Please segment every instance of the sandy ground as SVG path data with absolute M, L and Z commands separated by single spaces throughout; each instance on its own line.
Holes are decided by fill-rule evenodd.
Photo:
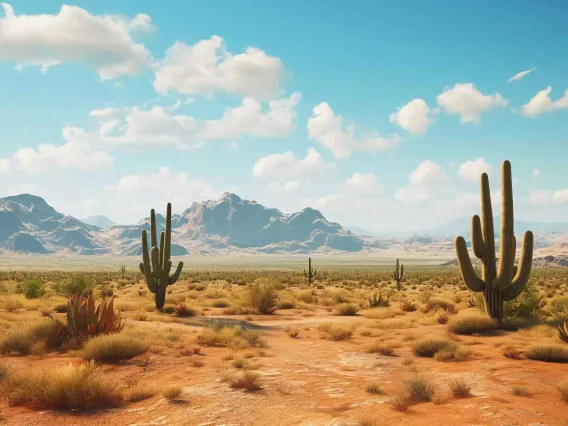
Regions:
M 503 342 L 514 343 L 514 334 L 486 337 L 459 337 L 460 342 L 474 351 L 473 359 L 462 362 L 439 362 L 433 359 L 414 357 L 412 365 L 404 365 L 403 361 L 412 355 L 410 341 L 395 350 L 394 357 L 366 353 L 364 348 L 379 338 L 362 336 L 356 331 L 352 339 L 344 341 L 325 340 L 316 328 L 322 322 L 348 323 L 352 321 L 366 321 L 356 318 L 320 316 L 311 317 L 276 315 L 268 317 L 254 316 L 254 321 L 245 321 L 243 317 L 222 317 L 227 321 L 238 321 L 248 327 L 262 330 L 268 343 L 262 354 L 249 361 L 259 364 L 257 370 L 262 376 L 262 391 L 250 393 L 232 389 L 220 380 L 223 372 L 230 368 L 231 362 L 224 359 L 230 352 L 237 358 L 256 350 L 232 351 L 226 348 L 203 347 L 200 355 L 184 356 L 172 349 L 160 353 L 147 353 L 121 365 L 104 367 L 108 372 L 128 388 L 141 383 L 154 387 L 158 393 L 146 400 L 115 409 L 75 413 L 46 411 L 38 412 L 25 408 L 12 408 L 2 403 L 3 424 L 16 426 L 53 425 L 122 425 L 127 426 L 176 425 L 208 426 L 265 425 L 339 426 L 359 425 L 362 419 L 370 418 L 378 425 L 568 425 L 568 405 L 561 400 L 555 385 L 559 380 L 568 378 L 568 365 L 510 359 L 503 356 L 500 348 Z M 398 392 L 401 382 L 418 373 L 434 381 L 438 394 L 448 394 L 448 383 L 457 376 L 465 379 L 472 387 L 473 396 L 465 399 L 450 398 L 442 404 L 424 403 L 413 406 L 407 413 L 394 412 L 388 400 Z M 15 367 L 28 368 L 82 362 L 77 356 L 52 354 L 41 357 L 11 357 L 7 361 Z M 446 335 L 445 325 L 435 325 L 399 330 L 385 330 L 380 339 L 404 342 L 402 336 Z M 193 333 L 209 323 L 210 318 L 196 317 L 188 320 L 186 324 L 146 322 L 137 322 L 136 326 L 152 328 L 158 333 L 173 328 Z M 176 384 L 183 386 L 183 394 L 180 402 L 169 402 L 159 393 L 165 387 Z M 380 382 L 384 394 L 374 395 L 366 393 L 366 385 L 371 382 Z M 514 385 L 525 386 L 531 394 L 527 397 L 514 396 L 510 391 Z M 199 357 L 205 364 L 196 368 L 189 362 L 192 357 Z M 298 338 L 292 338 L 286 331 L 290 328 L 299 330 Z

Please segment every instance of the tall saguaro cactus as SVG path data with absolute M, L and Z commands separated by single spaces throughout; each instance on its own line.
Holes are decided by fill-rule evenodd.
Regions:
M 148 288 L 151 292 L 155 294 L 155 301 L 156 309 L 162 311 L 165 301 L 167 286 L 175 283 L 178 279 L 181 273 L 184 264 L 180 261 L 174 273 L 170 275 L 172 264 L 170 257 L 171 249 L 171 203 L 167 203 L 166 226 L 165 232 L 161 232 L 160 245 L 159 249 L 157 245 L 157 236 L 155 210 L 151 209 L 151 257 L 148 250 L 147 235 L 147 230 L 142 230 L 142 243 L 143 261 L 140 265 L 140 271 L 144 274 Z
M 402 288 L 403 274 L 403 270 L 404 266 L 403 265 L 399 265 L 399 259 L 397 258 L 395 270 L 393 272 L 393 277 L 395 281 L 397 286 L 397 290 L 400 291 Z
M 528 282 L 532 264 L 533 246 L 533 235 L 531 231 L 526 231 L 523 236 L 522 248 L 518 267 L 514 266 L 516 246 L 516 240 L 514 234 L 513 197 L 512 188 L 511 165 L 509 161 L 504 161 L 502 165 L 502 186 L 501 190 L 502 206 L 499 263 L 498 269 L 495 251 L 495 243 L 493 217 L 488 177 L 486 173 L 481 174 L 481 198 L 482 222 L 477 214 L 472 217 L 471 231 L 473 253 L 482 261 L 482 274 L 481 278 L 476 275 L 472 265 L 464 238 L 460 236 L 456 238 L 455 243 L 458 263 L 462 278 L 467 287 L 474 292 L 483 292 L 486 310 L 492 318 L 501 323 L 503 315 L 503 302 L 511 300 L 517 297 Z
M 311 258 L 310 256 L 309 259 L 309 267 L 307 272 L 304 268 L 304 274 L 307 280 L 310 287 L 312 284 L 312 282 L 316 275 L 316 268 L 312 269 Z

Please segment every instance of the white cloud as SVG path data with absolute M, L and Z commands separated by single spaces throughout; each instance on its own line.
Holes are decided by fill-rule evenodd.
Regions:
M 568 203 L 568 189 L 563 189 L 561 190 L 552 191 L 546 190 L 536 190 L 531 192 L 526 199 L 526 202 L 531 205 L 538 206 L 557 204 L 555 205 Z
M 401 138 L 395 135 L 389 138 L 379 137 L 375 131 L 357 138 L 353 126 L 347 126 L 344 128 L 342 115 L 336 115 L 328 103 L 324 102 L 314 107 L 312 115 L 308 120 L 307 126 L 309 138 L 318 141 L 321 145 L 330 150 L 333 156 L 337 158 L 347 157 L 354 151 L 375 152 L 384 151 L 396 148 Z
M 253 176 L 260 179 L 273 180 L 277 181 L 281 180 L 305 178 L 316 173 L 320 173 L 326 168 L 332 166 L 325 163 L 320 154 L 314 148 L 310 148 L 305 158 L 301 159 L 296 158 L 294 154 L 290 151 L 280 154 L 276 154 L 268 155 L 257 160 L 252 171 Z
M 423 99 L 417 98 L 409 102 L 398 110 L 397 112 L 390 115 L 390 122 L 415 135 L 420 135 L 425 133 L 433 120 L 429 116 L 430 111 L 428 105 Z
M 368 193 L 376 190 L 380 188 L 380 185 L 375 175 L 371 172 L 367 173 L 356 173 L 346 180 L 345 184 L 345 188 L 347 191 L 362 192 Z
M 405 203 L 420 203 L 425 201 L 432 197 L 437 192 L 439 195 L 446 191 L 445 186 L 450 180 L 449 175 L 445 172 L 441 166 L 430 160 L 426 160 L 421 162 L 418 166 L 410 175 L 408 184 L 404 187 L 398 190 L 395 194 L 395 199 Z
M 0 170 L 6 172 L 13 172 L 14 169 L 31 174 L 35 174 L 50 170 L 65 169 L 71 169 L 85 171 L 89 172 L 108 168 L 113 165 L 113 159 L 107 152 L 94 148 L 90 143 L 80 140 L 76 140 L 57 146 L 50 144 L 42 144 L 35 148 L 22 148 L 16 151 L 10 158 L 0 159 Z
M 16 15 L 10 4 L 2 3 L 5 15 L 0 21 L 0 32 L 1 36 L 0 59 L 17 62 L 19 69 L 26 65 L 39 66 L 44 73 L 49 67 L 70 62 L 81 62 L 89 64 L 95 68 L 102 79 L 112 79 L 125 75 L 134 74 L 149 66 L 151 55 L 144 45 L 135 41 L 132 37 L 132 33 L 138 31 L 148 31 L 154 28 L 148 15 L 139 14 L 130 20 L 118 15 L 103 15 L 95 16 L 77 6 L 62 5 L 58 14 Z
M 539 92 L 526 104 L 522 106 L 522 114 L 533 117 L 541 114 L 558 110 L 568 108 L 568 91 L 567 89 L 562 97 L 554 101 L 553 102 L 549 96 L 552 90 L 551 86 Z
M 537 169 L 533 169 L 532 174 L 532 175 L 534 179 L 538 179 L 540 175 L 540 171 Z
M 536 70 L 536 67 L 531 68 L 531 69 L 519 72 L 508 80 L 507 79 L 507 83 L 511 83 L 511 82 L 520 80 L 526 76 L 527 75 Z
M 177 209 L 184 209 L 190 206 L 193 202 L 208 199 L 216 199 L 220 197 L 223 191 L 217 190 L 212 184 L 201 179 L 192 179 L 184 172 L 178 173 L 174 172 L 167 167 L 161 167 L 156 173 L 125 175 L 117 183 L 106 187 L 107 195 L 113 195 L 120 199 L 123 206 L 127 201 L 130 210 L 139 211 L 138 216 L 147 216 L 151 207 L 165 208 L 168 201 Z
M 227 51 L 224 40 L 220 37 L 215 35 L 209 39 L 200 41 L 190 46 L 178 41 L 168 49 L 165 58 L 156 70 L 154 85 L 155 90 L 162 95 L 172 90 L 186 94 L 199 94 L 211 96 L 217 92 L 226 92 L 263 100 L 272 99 L 280 95 L 284 73 L 284 66 L 279 58 L 269 56 L 261 50 L 253 47 L 248 47 L 244 53 L 233 55 Z
M 66 133 L 70 135 L 69 139 L 74 140 L 78 138 L 89 140 L 99 143 L 133 148 L 170 145 L 183 149 L 193 149 L 201 147 L 209 140 L 228 139 L 232 141 L 232 148 L 236 147 L 237 139 L 247 136 L 266 138 L 275 138 L 285 136 L 294 131 L 296 114 L 295 108 L 299 101 L 301 94 L 295 93 L 288 98 L 273 100 L 268 103 L 268 108 L 264 109 L 259 102 L 251 98 L 245 98 L 240 106 L 226 109 L 222 117 L 214 120 L 200 121 L 191 116 L 180 114 L 175 114 L 173 109 L 159 106 L 155 106 L 148 110 L 137 107 L 129 108 L 108 108 L 91 111 L 90 116 L 96 119 L 98 127 L 91 133 L 83 129 L 67 128 Z
M 479 122 L 482 114 L 492 109 L 505 107 L 509 102 L 498 93 L 491 95 L 484 95 L 476 89 L 473 83 L 466 83 L 462 84 L 455 84 L 453 88 L 444 90 L 441 94 L 437 96 L 437 104 L 450 114 L 459 114 L 462 122 Z
M 267 111 L 263 112 L 261 103 L 252 98 L 245 98 L 240 106 L 235 108 L 227 108 L 221 118 L 216 120 L 205 121 L 197 136 L 200 140 L 223 139 L 238 138 L 247 135 L 259 137 L 273 138 L 288 135 L 295 129 L 296 107 L 301 97 L 300 93 L 294 93 L 288 98 L 273 100 L 269 102 Z
M 488 164 L 484 158 L 477 158 L 477 159 L 465 162 L 460 165 L 458 171 L 459 176 L 465 181 L 470 182 L 478 182 L 482 173 L 487 173 L 491 170 L 491 166 Z

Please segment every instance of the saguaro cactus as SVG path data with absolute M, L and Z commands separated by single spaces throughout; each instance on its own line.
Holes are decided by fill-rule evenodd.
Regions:
M 533 235 L 531 231 L 526 231 L 523 236 L 522 248 L 518 267 L 514 266 L 516 246 L 516 240 L 514 234 L 513 197 L 512 188 L 511 165 L 509 161 L 504 161 L 502 165 L 502 186 L 501 190 L 502 206 L 499 263 L 498 270 L 495 249 L 495 243 L 493 217 L 488 177 L 486 173 L 481 174 L 481 200 L 482 222 L 478 215 L 473 216 L 471 228 L 473 253 L 482 261 L 482 274 L 481 278 L 476 275 L 472 265 L 464 238 L 460 236 L 456 238 L 455 245 L 460 272 L 463 280 L 467 287 L 474 292 L 483 292 L 486 311 L 501 324 L 503 315 L 503 302 L 516 298 L 527 284 L 532 266 L 533 244 Z
M 148 288 L 151 292 L 155 294 L 155 301 L 156 309 L 161 311 L 164 307 L 167 286 L 175 283 L 178 279 L 181 273 L 184 264 L 180 261 L 174 273 L 170 275 L 172 264 L 170 257 L 171 249 L 171 203 L 167 203 L 166 226 L 165 232 L 161 232 L 160 249 L 157 245 L 157 236 L 155 210 L 151 209 L 151 257 L 149 255 L 146 230 L 142 230 L 142 241 L 143 261 L 140 265 L 140 271 L 144 274 Z
M 307 272 L 304 268 L 304 274 L 306 278 L 307 280 L 308 278 L 308 283 L 311 287 L 312 283 L 312 282 L 316 275 L 316 268 L 312 269 L 311 261 L 311 257 L 309 257 L 309 267 Z
M 399 291 L 402 289 L 403 273 L 403 265 L 399 265 L 399 259 L 397 258 L 395 270 L 393 272 L 393 277 L 395 281 L 397 286 L 397 290 Z
M 126 266 L 125 265 L 121 263 L 121 269 L 122 277 L 124 278 L 125 273 L 126 269 Z

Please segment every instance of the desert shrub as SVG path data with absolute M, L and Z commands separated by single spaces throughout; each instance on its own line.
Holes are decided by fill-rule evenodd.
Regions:
M 178 316 L 183 317 L 187 317 L 194 316 L 198 314 L 198 311 L 184 303 L 182 303 L 174 306 L 174 313 Z
M 553 318 L 559 320 L 568 320 L 568 296 L 558 297 L 554 298 L 548 303 L 547 308 L 548 311 Z
M 18 300 L 19 299 L 8 297 L 10 298 L 6 298 L 3 302 L 4 308 L 9 312 L 14 312 L 19 309 L 23 308 L 24 305 L 23 305 L 22 301 Z
M 404 382 L 404 387 L 409 398 L 415 403 L 423 402 L 427 402 L 431 401 L 434 394 L 434 386 L 427 379 L 423 377 L 418 376 Z
M 446 324 L 449 320 L 449 316 L 448 312 L 442 309 L 437 309 L 435 312 L 435 319 L 438 324 Z
M 504 317 L 508 318 L 511 317 L 528 318 L 541 319 L 543 316 L 542 308 L 544 304 L 544 298 L 539 293 L 535 286 L 529 282 L 518 297 L 510 301 L 506 301 L 504 304 Z
M 54 286 L 55 289 L 58 294 L 67 295 L 65 296 L 79 295 L 87 292 L 93 288 L 93 284 L 89 278 L 83 275 L 69 277 L 66 281 L 65 281 Z
M 471 391 L 471 386 L 461 378 L 457 378 L 450 382 L 449 386 L 453 396 L 457 398 L 466 398 L 472 396 Z
M 271 314 L 276 308 L 278 294 L 273 283 L 263 280 L 258 280 L 249 286 L 249 298 L 250 304 L 259 314 Z
M 175 311 L 175 305 L 171 303 L 166 303 L 163 307 L 162 312 L 168 314 L 173 314 Z
M 228 347 L 237 349 L 241 348 L 256 347 L 266 347 L 266 342 L 258 332 L 254 330 L 243 330 L 240 326 L 231 327 L 215 326 L 213 327 L 204 329 L 197 335 L 197 343 L 202 346 L 221 347 Z
M 231 304 L 228 300 L 224 299 L 217 299 L 212 302 L 211 306 L 217 308 L 226 308 L 231 306 Z
M 114 294 L 113 288 L 109 285 L 104 285 L 100 288 L 99 293 L 100 297 L 112 297 Z
M 450 300 L 442 298 L 435 297 L 431 297 L 426 303 L 426 310 L 430 312 L 441 309 L 449 313 L 455 313 L 456 309 L 455 304 Z
M 25 279 L 22 283 L 18 283 L 16 289 L 16 294 L 22 294 L 28 299 L 33 299 L 41 297 L 45 294 L 45 287 L 42 281 L 36 278 L 32 278 L 28 279 Z
M 123 397 L 118 384 L 105 378 L 100 370 L 92 363 L 86 363 L 78 367 L 70 364 L 66 366 L 47 369 L 39 371 L 26 369 L 19 373 L 9 374 L 3 383 L 3 392 L 11 406 L 29 406 L 36 409 L 79 409 L 89 407 L 117 406 L 121 404 Z
M 22 355 L 28 355 L 32 352 L 33 346 L 39 342 L 45 342 L 47 345 L 54 331 L 54 321 L 48 320 L 33 325 L 29 325 L 21 327 L 17 327 L 9 330 L 0 343 L 0 353 L 6 354 L 15 353 Z
M 432 290 L 428 289 L 426 289 L 422 291 L 419 296 L 419 301 L 424 304 L 425 304 L 432 298 L 433 294 Z
M 282 310 L 294 309 L 296 308 L 296 304 L 294 301 L 290 300 L 281 300 L 283 301 L 279 301 L 277 305 L 277 309 Z
M 448 324 L 449 330 L 455 333 L 462 334 L 471 334 L 476 333 L 480 334 L 484 332 L 497 329 L 498 327 L 497 321 L 483 314 L 467 314 L 469 315 L 456 316 L 451 319 Z
M 127 400 L 130 402 L 139 402 L 146 399 L 150 398 L 155 394 L 155 390 L 149 387 L 136 386 L 130 390 L 127 396 Z
M 334 309 L 334 315 L 345 316 L 352 316 L 356 315 L 360 308 L 356 304 L 350 303 L 344 303 L 337 305 Z
M 246 371 L 239 374 L 227 374 L 221 379 L 225 382 L 229 384 L 231 388 L 236 389 L 242 389 L 248 392 L 252 392 L 257 391 L 262 389 L 260 380 L 260 376 L 258 373 L 250 371 Z
M 368 304 L 370 308 L 385 307 L 386 307 L 390 306 L 389 297 L 388 293 L 383 294 L 382 292 L 378 292 L 368 299 Z
M 98 336 L 93 338 L 88 341 L 83 350 L 85 359 L 99 362 L 110 363 L 116 363 L 120 361 L 130 359 L 137 355 L 144 353 L 147 349 L 147 345 L 138 339 L 131 337 L 118 334 L 107 334 Z
M 369 383 L 366 388 L 367 393 L 374 394 L 380 394 L 383 392 L 379 383 L 373 382 L 374 383 Z
M 353 336 L 353 330 L 352 328 L 334 324 L 330 323 L 324 323 L 319 326 L 318 330 L 326 333 L 330 336 L 332 340 L 337 341 L 349 339 Z
M 522 352 L 517 349 L 513 347 L 504 347 L 502 350 L 502 355 L 506 357 L 512 359 L 518 360 L 522 359 L 521 354 Z
M 377 342 L 366 348 L 366 352 L 371 353 L 379 353 L 383 355 L 390 356 L 392 356 L 394 352 L 394 348 L 390 345 L 385 343 L 379 342 Z
M 171 401 L 177 400 L 181 395 L 182 393 L 182 388 L 179 386 L 171 386 L 163 391 L 163 394 L 165 398 Z
M 438 338 L 426 338 L 416 342 L 413 346 L 413 350 L 416 355 L 422 357 L 434 357 L 435 354 L 440 351 L 454 348 L 457 346 L 456 343 L 451 340 L 444 339 Z
M 413 404 L 413 402 L 411 398 L 407 395 L 398 395 L 391 398 L 390 403 L 393 409 L 400 412 L 406 412 Z
M 440 350 L 434 354 L 434 358 L 438 361 L 445 362 L 453 361 L 454 362 L 459 362 L 467 360 L 470 356 L 471 352 L 468 348 L 460 346 L 454 345 L 456 346 L 450 346 L 446 348 Z
M 568 362 L 568 346 L 564 345 L 556 344 L 544 344 L 542 345 L 533 345 L 526 348 L 524 354 L 528 359 L 549 362 L 564 363 Z
M 404 300 L 400 305 L 400 309 L 405 312 L 412 312 L 416 311 L 418 307 L 417 306 L 415 302 L 408 300 Z

